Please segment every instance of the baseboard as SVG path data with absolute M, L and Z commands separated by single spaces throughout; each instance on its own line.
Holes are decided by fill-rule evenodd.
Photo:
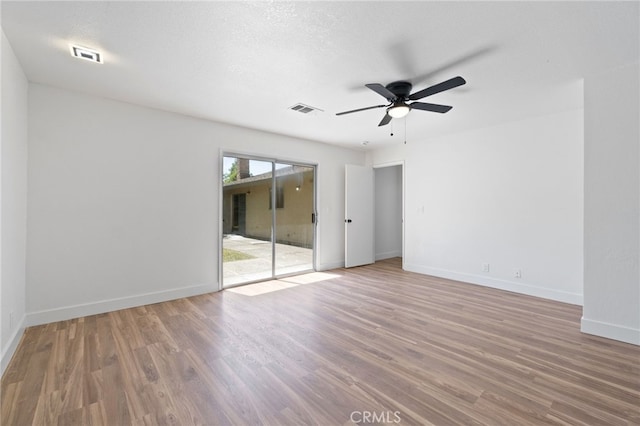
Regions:
M 582 294 L 572 293 L 541 287 L 510 281 L 447 270 L 437 268 L 427 267 L 420 265 L 405 263 L 404 269 L 408 271 L 434 276 L 497 289 L 548 299 L 571 304 L 582 306 L 583 302 L 583 298 Z
M 119 298 L 112 299 L 89 303 L 27 313 L 26 325 L 31 326 L 66 320 L 140 306 L 156 303 L 218 291 L 214 284 L 207 284 L 180 288 Z
M 614 324 L 593 320 L 587 319 L 583 317 L 581 320 L 581 331 L 584 333 L 611 339 L 640 346 L 640 330 Z
M 402 251 L 400 250 L 396 250 L 398 251 L 393 251 L 380 253 L 376 253 L 375 256 L 375 260 L 377 261 L 392 258 L 398 257 L 402 257 Z
M 23 316 L 19 323 L 17 325 L 10 339 L 6 348 L 3 348 L 1 357 L 0 362 L 0 377 L 3 375 L 13 356 L 23 335 L 25 330 L 25 326 L 26 316 Z
M 316 266 L 316 271 L 326 271 L 336 269 L 344 268 L 345 264 L 343 260 L 342 262 L 333 262 L 320 264 Z

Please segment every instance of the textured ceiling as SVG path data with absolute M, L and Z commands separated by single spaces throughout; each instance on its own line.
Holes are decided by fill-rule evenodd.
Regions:
M 578 107 L 582 104 L 581 78 L 610 68 L 639 60 L 639 2 L 195 2 L 2 2 L 2 26 L 30 81 L 60 87 L 198 117 L 335 144 L 358 146 L 368 140 L 370 148 L 392 143 L 408 140 L 459 131 Z M 391 127 L 376 127 L 385 112 L 381 109 L 336 117 L 335 112 L 384 103 L 384 99 L 363 85 L 409 79 L 417 90 L 458 75 L 463 76 L 469 84 L 431 97 L 424 101 L 454 105 L 447 115 L 413 110 L 406 119 L 393 120 L 394 137 L 390 136 Z M 76 43 L 104 51 L 105 65 L 97 65 L 71 58 L 68 44 Z M 307 116 L 287 109 L 299 102 L 324 110 Z

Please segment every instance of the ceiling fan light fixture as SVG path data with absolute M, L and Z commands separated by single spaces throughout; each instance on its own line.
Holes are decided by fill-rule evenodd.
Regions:
M 71 55 L 74 57 L 96 63 L 102 64 L 104 63 L 103 58 L 101 52 L 94 49 L 77 45 L 69 45 Z
M 387 112 L 391 117 L 396 118 L 400 118 L 404 117 L 408 114 L 410 110 L 409 106 L 403 103 L 399 103 L 388 108 Z

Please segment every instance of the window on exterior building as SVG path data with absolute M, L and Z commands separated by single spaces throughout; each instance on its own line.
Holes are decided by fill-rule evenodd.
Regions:
M 276 209 L 280 209 L 284 208 L 284 192 L 283 187 L 277 185 L 276 190 Z M 272 192 L 272 188 L 270 188 L 269 193 L 269 210 L 273 209 L 272 208 L 272 201 L 273 197 Z

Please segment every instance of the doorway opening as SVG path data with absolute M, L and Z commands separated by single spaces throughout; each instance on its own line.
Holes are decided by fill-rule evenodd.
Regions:
M 302 273 L 310 272 L 315 269 L 315 166 L 239 155 L 225 154 L 223 158 L 222 195 L 222 225 L 221 270 L 222 288 L 230 287 Z
M 233 194 L 232 207 L 233 211 L 232 220 L 232 233 L 241 235 L 245 233 L 246 217 L 246 194 L 243 193 L 239 194 Z
M 375 261 L 403 257 L 403 187 L 403 164 L 397 164 L 374 167 L 374 184 L 375 190 L 374 205 L 375 217 L 374 221 L 375 231 Z

